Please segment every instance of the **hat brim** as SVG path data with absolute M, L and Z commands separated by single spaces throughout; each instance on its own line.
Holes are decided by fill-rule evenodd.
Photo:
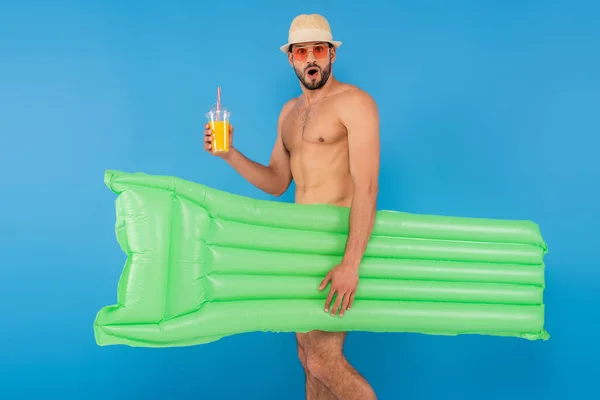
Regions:
M 295 42 L 291 42 L 284 45 L 280 47 L 280 50 L 285 53 L 288 53 L 289 49 L 290 46 L 294 44 L 303 43 L 308 42 L 306 41 L 297 41 Z M 336 49 L 340 47 L 342 44 L 342 42 L 340 41 L 333 41 L 323 40 L 323 42 L 331 43 Z

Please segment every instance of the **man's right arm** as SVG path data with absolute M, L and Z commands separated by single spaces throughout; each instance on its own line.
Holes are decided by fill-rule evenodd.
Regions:
M 230 152 L 222 158 L 243 177 L 254 186 L 265 192 L 275 196 L 280 196 L 286 191 L 290 184 L 292 179 L 289 154 L 283 143 L 282 136 L 282 127 L 283 121 L 294 101 L 289 101 L 283 107 L 278 118 L 277 129 L 277 135 L 270 159 L 269 164 L 266 166 L 251 160 L 244 155 L 234 147 L 230 147 Z

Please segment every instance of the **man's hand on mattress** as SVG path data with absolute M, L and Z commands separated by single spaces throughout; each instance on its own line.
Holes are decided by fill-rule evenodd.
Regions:
M 346 310 L 349 310 L 352 306 L 356 289 L 358 284 L 358 277 L 359 279 L 358 269 L 352 265 L 341 263 L 334 267 L 325 277 L 319 286 L 319 290 L 323 290 L 331 282 L 330 290 L 326 300 L 324 310 L 328 313 L 331 309 L 331 315 L 335 316 L 339 309 L 340 317 L 343 317 Z M 335 295 L 335 304 L 331 304 Z

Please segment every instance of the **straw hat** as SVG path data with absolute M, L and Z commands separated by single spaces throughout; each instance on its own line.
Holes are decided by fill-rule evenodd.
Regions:
M 302 14 L 294 18 L 289 29 L 288 39 L 288 43 L 280 47 L 281 52 L 287 53 L 291 44 L 306 42 L 326 42 L 330 43 L 336 48 L 340 47 L 342 42 L 333 40 L 329 23 L 324 17 L 318 14 Z

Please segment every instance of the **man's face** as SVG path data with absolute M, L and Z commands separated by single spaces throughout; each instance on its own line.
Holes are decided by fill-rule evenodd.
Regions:
M 298 78 L 305 88 L 312 90 L 320 89 L 327 81 L 331 74 L 332 64 L 335 58 L 335 49 L 329 47 L 329 43 L 319 42 L 297 44 L 293 45 L 289 58 L 289 62 L 293 67 Z

